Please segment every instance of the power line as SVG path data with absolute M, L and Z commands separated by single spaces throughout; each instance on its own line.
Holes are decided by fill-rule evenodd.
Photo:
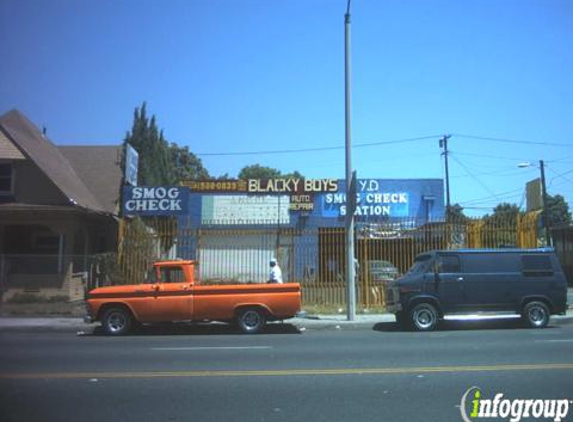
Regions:
M 284 154 L 310 152 L 315 152 L 333 150 L 340 150 L 346 148 L 342 144 L 341 146 L 307 148 L 296 149 L 276 150 L 249 151 L 218 153 L 196 153 L 197 156 L 229 156 L 252 155 L 261 155 Z M 405 143 L 438 138 L 441 135 L 433 135 L 421 137 L 395 140 L 366 143 L 353 144 L 353 148 L 371 147 L 375 146 Z
M 460 205 L 464 207 L 464 208 L 468 207 L 475 206 L 490 204 L 495 204 L 494 206 L 501 203 L 515 200 L 519 199 L 523 197 L 523 193 L 520 193 L 512 195 L 500 196 L 495 199 L 486 200 L 480 201 L 475 200 L 466 202 L 460 202 Z
M 497 195 L 490 196 L 474 199 L 469 200 L 464 202 L 466 204 L 471 204 L 483 202 L 487 202 L 487 200 L 492 200 L 495 198 L 499 198 L 501 199 L 515 197 L 519 195 L 513 195 L 509 196 L 509 194 L 514 194 L 518 192 L 521 194 L 522 190 L 522 188 L 518 188 L 520 189 L 515 189 L 498 193 Z
M 564 163 L 562 162 L 568 163 L 567 159 L 568 160 L 572 158 L 573 158 L 573 155 L 567 155 L 569 156 L 562 157 L 558 159 L 552 160 L 546 160 L 546 162 L 551 163 Z
M 481 176 L 494 176 L 492 175 L 501 176 L 514 176 L 524 174 L 527 172 L 523 170 L 514 170 L 502 169 L 504 170 L 500 170 L 488 172 L 475 172 Z M 453 178 L 463 178 L 471 175 L 467 174 L 466 175 L 450 176 Z M 534 169 L 529 169 L 529 173 L 531 173 L 538 170 Z
M 551 169 L 550 170 L 556 175 L 550 181 L 549 185 L 551 186 L 554 180 L 560 178 L 564 179 L 569 182 L 572 183 L 573 183 L 573 181 L 567 177 L 564 176 L 570 173 L 573 173 L 573 170 L 570 170 L 560 174 Z
M 488 137 L 472 135 L 462 134 L 452 134 L 452 136 L 463 138 L 474 139 L 479 140 L 499 142 L 506 143 L 521 144 L 538 145 L 549 146 L 568 147 L 573 148 L 573 144 L 569 144 L 553 142 L 530 141 L 524 140 L 520 140 L 501 138 Z
M 469 170 L 462 162 L 455 157 L 455 155 L 451 155 L 452 159 L 458 163 L 471 177 L 483 187 L 486 191 L 490 193 L 495 197 L 497 197 L 497 195 L 491 191 L 487 185 L 486 185 Z
M 493 155 L 481 154 L 462 152 L 455 151 L 456 154 L 457 155 L 465 156 L 469 156 L 481 158 L 488 158 L 505 160 L 514 161 L 528 161 L 521 158 L 497 156 Z M 455 152 L 451 150 L 450 150 L 451 152 Z
M 286 154 L 295 153 L 314 152 L 344 149 L 344 145 L 339 146 L 323 147 L 292 149 L 276 150 L 241 151 L 218 153 L 213 152 L 197 153 L 194 155 L 201 156 L 229 156 L 252 155 L 263 155 Z M 550 146 L 567 147 L 573 147 L 573 145 L 564 143 L 532 141 L 500 138 L 489 137 L 465 134 L 456 133 L 451 136 L 463 138 L 505 143 L 522 144 Z M 354 144 L 352 148 L 370 147 L 384 145 L 397 144 L 438 138 L 442 135 L 432 135 L 422 137 L 410 138 L 395 140 Z M 515 158 L 465 153 L 457 153 L 460 155 L 472 155 L 490 158 L 514 160 Z

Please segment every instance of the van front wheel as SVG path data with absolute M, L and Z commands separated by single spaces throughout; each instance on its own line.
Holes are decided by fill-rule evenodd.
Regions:
M 522 314 L 522 318 L 526 325 L 532 328 L 544 328 L 548 324 L 550 317 L 550 313 L 549 309 L 545 303 L 537 301 L 527 303 L 524 308 Z
M 438 321 L 438 312 L 435 306 L 429 303 L 421 303 L 414 306 L 410 312 L 410 318 L 411 324 L 414 329 L 418 331 L 431 331 L 435 329 L 437 325 Z

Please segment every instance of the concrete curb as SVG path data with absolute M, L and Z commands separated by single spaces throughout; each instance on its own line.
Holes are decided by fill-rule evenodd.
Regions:
M 88 324 L 83 322 L 83 319 L 75 317 L 5 317 L 0 317 L 0 332 L 63 332 L 92 333 L 99 325 L 98 323 Z M 312 330 L 341 330 L 364 329 L 373 329 L 379 324 L 395 324 L 395 318 L 393 314 L 356 315 L 355 321 L 348 321 L 344 315 L 319 315 L 302 318 L 293 318 L 285 321 L 286 324 L 296 327 L 301 331 Z M 465 324 L 472 325 L 484 323 L 484 325 L 510 323 L 517 318 L 511 315 L 491 316 L 476 316 L 460 318 L 447 318 L 447 324 Z M 573 322 L 573 310 L 569 310 L 566 315 L 551 316 L 551 324 L 560 325 Z

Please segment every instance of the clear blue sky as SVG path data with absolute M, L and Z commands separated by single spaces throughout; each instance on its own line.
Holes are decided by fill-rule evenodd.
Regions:
M 56 144 L 119 144 L 131 126 L 134 108 L 145 101 L 170 141 L 189 146 L 196 154 L 343 146 L 344 140 L 343 18 L 347 0 L 0 0 L 0 114 L 16 107 L 39 126 L 46 125 L 50 137 Z M 523 140 L 542 144 L 496 142 L 453 136 L 450 140 L 452 201 L 473 207 L 471 214 L 482 213 L 502 200 L 521 204 L 525 182 L 539 175 L 538 168 L 517 169 L 519 162 L 546 159 L 550 194 L 562 193 L 573 207 L 573 0 L 353 0 L 352 25 L 353 94 L 353 143 L 362 144 L 429 136 L 435 138 L 413 142 L 355 148 L 352 159 L 360 178 L 441 178 L 444 172 L 437 139 L 445 133 Z M 344 150 L 271 155 L 201 156 L 210 173 L 235 175 L 245 165 L 259 163 L 286 171 L 298 170 L 308 177 L 344 177 Z

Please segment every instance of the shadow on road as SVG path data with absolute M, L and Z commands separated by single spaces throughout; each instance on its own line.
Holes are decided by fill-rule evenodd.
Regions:
M 144 325 L 126 335 L 127 336 L 149 336 L 184 335 L 245 335 L 234 325 L 219 323 L 203 323 L 199 324 L 183 323 L 166 323 L 162 324 Z M 260 334 L 301 334 L 298 328 L 291 324 L 282 324 L 268 324 Z M 101 327 L 96 327 L 91 335 L 98 336 L 104 336 L 106 335 Z
M 462 331 L 485 330 L 497 330 L 534 329 L 525 326 L 520 319 L 492 319 L 490 320 L 478 320 L 468 321 L 452 320 L 442 321 L 438 326 L 437 331 Z M 374 325 L 372 330 L 382 332 L 407 332 L 411 330 L 400 327 L 398 323 L 394 322 L 382 322 Z M 559 323 L 553 320 L 544 330 L 558 328 Z

